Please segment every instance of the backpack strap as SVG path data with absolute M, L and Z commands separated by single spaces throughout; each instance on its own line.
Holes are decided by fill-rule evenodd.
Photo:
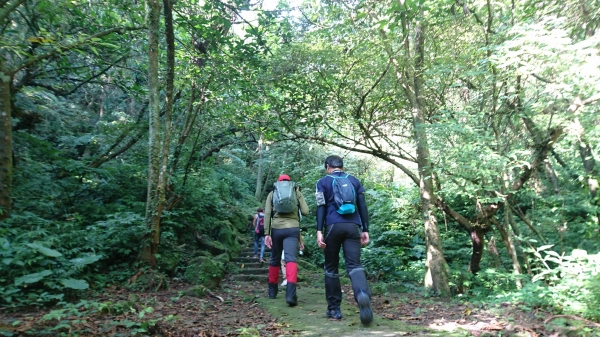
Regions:
M 329 177 L 333 178 L 332 183 L 332 187 L 335 182 L 335 180 L 340 178 L 344 178 L 348 179 L 349 175 L 350 174 L 346 174 L 346 175 L 342 177 L 343 176 L 326 175 Z

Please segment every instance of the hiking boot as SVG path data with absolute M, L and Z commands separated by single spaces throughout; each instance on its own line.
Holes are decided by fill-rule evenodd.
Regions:
M 294 283 L 289 282 L 288 284 L 287 282 L 286 295 L 286 303 L 290 306 L 292 307 L 297 305 L 297 303 L 296 284 Z
M 342 319 L 342 314 L 339 308 L 334 309 L 328 310 L 327 310 L 326 314 L 328 319 L 329 318 L 338 320 Z
M 268 295 L 270 299 L 275 299 L 277 295 L 278 291 L 278 284 L 276 283 L 269 283 L 268 286 Z
M 360 318 L 361 322 L 365 325 L 369 325 L 372 321 L 373 319 L 373 315 L 370 302 L 369 296 L 362 291 L 361 292 L 357 297 L 357 300 L 360 312 Z

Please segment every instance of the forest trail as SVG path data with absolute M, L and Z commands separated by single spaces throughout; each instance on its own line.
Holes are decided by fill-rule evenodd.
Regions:
M 188 284 L 176 278 L 170 279 L 168 289 L 156 291 L 114 286 L 87 294 L 87 298 L 56 308 L 24 308 L 18 312 L 0 311 L 0 336 L 183 336 L 187 337 L 226 336 L 261 337 L 295 336 L 346 337 L 371 336 L 393 337 L 400 336 L 473 336 L 477 337 L 506 336 L 522 337 L 597 336 L 593 328 L 585 327 L 586 322 L 555 316 L 538 309 L 534 310 L 507 303 L 498 306 L 473 304 L 425 296 L 415 293 L 395 292 L 391 289 L 382 290 L 382 283 L 372 283 L 374 320 L 368 328 L 359 323 L 358 308 L 353 299 L 347 277 L 341 277 L 345 298 L 342 304 L 343 319 L 339 321 L 330 320 L 325 317 L 323 274 L 303 259 L 299 259 L 298 306 L 290 308 L 285 302 L 285 293 L 281 290 L 275 300 L 268 299 L 266 283 L 268 263 L 258 263 L 247 249 L 230 264 L 231 273 L 222 281 L 218 290 L 210 290 Z
M 375 285 L 372 303 L 375 321 L 369 326 L 365 326 L 360 323 L 358 308 L 354 300 L 348 278 L 341 277 L 344 294 L 342 308 L 343 319 L 339 321 L 327 319 L 325 315 L 326 303 L 324 293 L 323 274 L 299 258 L 298 307 L 289 307 L 285 301 L 285 291 L 281 286 L 277 298 L 273 300 L 268 298 L 266 281 L 268 266 L 268 257 L 263 264 L 254 264 L 251 250 L 244 250 L 238 262 L 238 274 L 231 275 L 231 280 L 240 291 L 246 291 L 253 300 L 269 317 L 264 317 L 267 324 L 258 324 L 242 336 L 275 336 L 282 335 L 332 337 L 384 336 L 388 337 L 405 336 L 473 336 L 477 337 L 492 336 L 534 337 L 545 336 L 552 337 L 576 335 L 581 336 L 592 336 L 593 334 L 583 332 L 584 326 L 576 322 L 554 321 L 555 325 L 545 323 L 552 315 L 541 310 L 532 311 L 507 303 L 495 307 L 448 300 L 411 293 L 399 293 L 391 291 L 380 292 Z
M 356 306 L 345 300 L 342 305 L 343 319 L 339 321 L 327 319 L 325 315 L 326 304 L 323 283 L 317 281 L 323 277 L 313 270 L 309 273 L 300 273 L 297 291 L 298 297 L 298 307 L 289 307 L 285 301 L 285 287 L 280 286 L 277 299 L 268 299 L 266 281 L 270 253 L 265 251 L 265 263 L 259 263 L 257 259 L 252 259 L 253 251 L 252 247 L 242 251 L 240 258 L 234 259 L 234 262 L 240 263 L 238 273 L 232 275 L 232 279 L 246 285 L 241 288 L 258 290 L 256 302 L 273 317 L 284 331 L 293 335 L 306 336 L 405 336 L 415 332 L 422 336 L 440 336 L 448 334 L 428 333 L 421 326 L 409 327 L 397 321 L 385 320 L 375 316 L 375 322 L 369 327 L 363 326 L 360 322 Z M 282 275 L 280 275 L 279 285 L 282 281 Z M 298 261 L 302 265 L 304 261 Z
M 299 284 L 298 291 L 299 303 L 297 307 L 289 307 L 285 302 L 284 293 L 280 293 L 276 300 L 262 298 L 256 301 L 283 325 L 283 329 L 295 335 L 302 336 L 346 336 L 350 337 L 369 336 L 465 336 L 464 332 L 460 334 L 429 330 L 423 326 L 408 325 L 399 321 L 385 319 L 375 313 L 374 322 L 369 326 L 363 326 L 360 322 L 357 306 L 347 300 L 343 300 L 342 307 L 343 319 L 339 321 L 325 318 L 325 312 L 326 306 L 324 292 L 324 288 L 317 288 L 311 285 L 303 286 Z
M 322 273 L 315 270 L 299 259 L 300 272 L 297 291 L 298 297 L 298 307 L 289 307 L 285 301 L 285 287 L 280 287 L 277 298 L 273 300 L 268 298 L 266 281 L 270 254 L 265 252 L 265 263 L 258 263 L 256 259 L 252 258 L 254 248 L 247 248 L 242 251 L 240 258 L 233 259 L 238 265 L 237 273 L 231 276 L 232 281 L 238 283 L 240 289 L 254 289 L 257 304 L 269 314 L 281 329 L 287 334 L 298 336 L 346 336 L 350 337 L 367 336 L 469 336 L 466 331 L 455 332 L 451 331 L 437 331 L 421 325 L 414 325 L 405 323 L 399 320 L 392 320 L 382 317 L 375 312 L 374 322 L 368 327 L 361 324 L 359 318 L 358 309 L 347 285 L 343 287 L 345 298 L 341 307 L 343 319 L 338 321 L 325 318 L 326 305 Z M 306 271 L 303 265 L 311 270 Z M 281 274 L 279 284 L 282 280 Z M 248 336 L 253 334 L 249 332 Z

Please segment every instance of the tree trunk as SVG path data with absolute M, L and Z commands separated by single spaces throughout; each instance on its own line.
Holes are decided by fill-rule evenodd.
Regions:
M 397 79 L 400 81 L 410 104 L 413 121 L 414 138 L 417 145 L 417 159 L 419 178 L 410 176 L 419 185 L 421 202 L 423 214 L 427 249 L 425 280 L 425 287 L 443 295 L 450 294 L 450 289 L 448 279 L 449 269 L 443 253 L 440 234 L 435 214 L 435 206 L 438 202 L 434 193 L 432 167 L 430 159 L 425 117 L 425 105 L 420 94 L 423 85 L 423 81 L 425 29 L 424 20 L 419 21 L 414 31 L 415 54 L 413 59 L 410 48 L 409 21 L 404 15 L 401 19 L 403 34 L 404 64 L 401 64 L 391 46 L 386 43 L 386 51 L 395 69 Z M 380 35 L 384 41 L 388 38 L 384 31 L 380 30 Z M 404 166 L 396 164 L 401 169 Z M 404 5 L 400 1 L 400 6 Z
M 514 207 L 507 203 L 510 209 L 509 218 L 510 225 L 513 230 L 513 231 L 517 237 L 520 237 L 521 235 L 520 231 L 516 222 L 513 216 L 514 211 Z M 523 261 L 524 262 L 527 269 L 527 271 L 528 275 L 533 276 L 527 253 L 524 249 L 521 249 L 521 253 Z M 518 243 L 520 244 L 518 245 L 522 247 L 522 243 Z
M 187 109 L 186 109 L 184 125 L 180 134 L 176 145 L 173 154 L 173 160 L 170 168 L 173 175 L 177 169 L 180 158 L 182 148 L 188 137 L 190 135 L 191 129 L 199 110 L 202 105 L 202 100 L 195 108 L 193 105 L 196 99 L 196 86 L 193 82 L 190 89 L 190 96 Z
M 440 234 L 435 213 L 435 200 L 433 184 L 432 164 L 430 158 L 424 113 L 424 105 L 420 96 L 420 91 L 422 87 L 422 74 L 424 58 L 424 42 L 425 26 L 421 22 L 415 31 L 415 47 L 416 55 L 414 71 L 408 71 L 406 78 L 409 82 L 404 87 L 410 102 L 412 111 L 414 135 L 417 146 L 417 161 L 419 173 L 419 181 L 420 195 L 424 220 L 427 251 L 425 282 L 425 287 L 445 296 L 450 293 L 448 278 L 449 269 L 443 253 Z M 406 57 L 410 56 L 408 42 L 405 46 Z
M 470 262 L 468 271 L 474 274 L 481 270 L 480 263 L 485 246 L 484 232 L 483 227 L 479 226 L 473 226 L 471 233 L 470 231 L 470 236 L 472 243 L 473 247 L 472 254 Z
M 158 58 L 158 52 L 160 9 L 160 5 L 159 0 L 148 0 L 148 56 L 148 80 L 149 102 L 149 152 L 148 183 L 146 213 L 146 224 L 151 233 L 145 239 L 141 259 L 152 267 L 156 267 L 156 259 L 155 254 L 157 253 L 160 234 L 160 218 L 163 202 L 158 198 L 165 193 L 160 191 L 159 179 L 161 162 L 160 125 L 159 114 L 160 116 L 158 70 L 159 65 Z
M 547 178 L 548 178 L 552 185 L 553 189 L 554 195 L 559 195 L 558 179 L 554 170 L 549 160 L 547 158 L 544 162 L 544 166 Z
M 259 139 L 258 147 L 259 157 L 258 163 L 257 178 L 256 182 L 255 195 L 256 199 L 260 201 L 262 189 L 263 173 L 263 148 L 264 148 L 262 135 Z
M 582 161 L 587 177 L 587 184 L 591 198 L 592 198 L 591 202 L 596 208 L 596 215 L 598 220 L 598 224 L 600 224 L 600 201 L 598 195 L 598 190 L 600 186 L 597 177 L 596 163 L 592 155 L 592 151 L 589 145 L 582 139 L 581 139 L 579 145 L 579 151 Z M 582 136 L 579 138 L 583 138 Z
M 13 165 L 12 156 L 12 126 L 10 94 L 10 85 L 11 77 L 4 71 L 3 64 L 3 57 L 0 57 L 0 220 L 4 219 L 10 216 L 11 207 L 12 177 L 12 169 Z
M 595 164 L 594 158 L 593 158 L 591 149 L 587 143 L 583 140 L 580 140 L 579 145 L 579 152 L 586 174 L 590 175 L 594 175 L 596 173 Z M 590 193 L 593 193 L 591 197 L 595 197 L 598 188 L 596 185 L 594 189 L 590 188 Z
M 491 255 L 493 259 L 494 267 L 498 268 L 502 265 L 502 261 L 499 255 L 499 253 L 496 246 L 496 240 L 494 236 L 492 236 L 488 242 L 488 251 Z
M 0 24 L 3 25 L 5 24 L 5 20 L 9 17 L 9 14 L 19 6 L 25 2 L 27 0 L 14 0 L 10 2 L 7 1 L 3 1 L 2 6 L 2 8 L 0 8 Z
M 0 220 L 8 218 L 12 209 L 12 202 L 11 198 L 12 192 L 12 173 L 13 168 L 12 139 L 12 123 L 11 100 L 11 85 L 12 77 L 15 72 L 14 70 L 9 70 L 4 68 L 4 56 L 0 56 Z M 9 2 L 5 1 L 0 9 L 0 25 L 5 28 L 10 22 L 9 14 L 26 1 L 24 0 L 14 0 Z
M 162 140 L 162 157 L 159 175 L 159 199 L 161 204 L 160 208 L 163 209 L 166 203 L 166 188 L 172 189 L 172 185 L 168 178 L 168 171 L 171 130 L 171 123 L 173 107 L 174 76 L 175 68 L 174 32 L 173 28 L 172 5 L 172 0 L 163 0 L 165 24 L 165 33 L 167 49 L 167 61 L 166 84 L 166 100 L 165 113 L 164 130 Z M 161 214 L 159 212 L 159 223 Z
M 420 195 L 424 220 L 426 243 L 427 251 L 425 281 L 425 287 L 432 290 L 437 293 L 445 295 L 450 293 L 448 278 L 448 266 L 443 253 L 440 234 L 435 213 L 434 201 L 433 179 L 429 154 L 428 143 L 423 114 L 423 109 L 418 106 L 413 106 L 413 121 L 415 132 L 415 139 L 417 143 L 417 151 L 418 167 L 420 179 Z
M 269 168 L 266 174 L 262 188 L 261 193 L 261 199 L 263 195 L 268 195 L 267 191 L 268 187 L 272 185 L 271 178 L 271 176 L 273 172 L 272 167 L 273 161 L 271 160 L 269 160 Z
M 503 224 L 493 219 L 493 221 L 500 233 L 502 237 L 503 242 L 511 259 L 513 268 L 513 274 L 517 275 L 521 275 L 521 268 L 518 259 L 513 239 L 509 227 L 509 212 L 511 211 L 506 208 L 505 211 L 505 220 Z M 518 278 L 516 281 L 516 285 L 518 289 L 522 288 L 521 282 Z

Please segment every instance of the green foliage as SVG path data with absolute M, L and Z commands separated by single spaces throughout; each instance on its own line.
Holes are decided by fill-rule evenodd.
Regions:
M 452 285 L 456 293 L 476 301 L 483 301 L 491 303 L 514 302 L 529 310 L 537 308 L 543 308 L 558 313 L 580 316 L 595 321 L 600 320 L 600 296 L 598 296 L 600 283 L 599 254 L 589 254 L 582 250 L 575 250 L 569 255 L 561 255 L 549 249 L 553 245 L 546 245 L 534 250 L 535 260 L 540 267 L 536 269 L 537 272 L 530 282 L 525 282 L 522 289 L 516 289 L 514 282 L 517 277 L 514 274 L 493 269 L 487 269 L 475 275 L 465 272 L 453 272 Z M 527 276 L 519 276 L 522 281 L 529 281 Z
M 218 287 L 224 274 L 226 271 L 226 266 L 228 261 L 227 254 L 223 254 L 215 257 L 209 256 L 202 256 L 190 261 L 184 275 L 185 279 L 190 283 L 196 285 L 201 285 L 210 289 L 214 289 Z
M 597 253 L 600 249 L 598 195 L 592 196 L 593 180 L 598 178 L 599 128 L 596 93 L 600 90 L 598 15 L 592 4 L 579 1 L 496 3 L 457 11 L 449 1 L 361 1 L 305 5 L 302 18 L 261 11 L 257 25 L 233 34 L 235 12 L 222 2 L 176 1 L 177 72 L 168 171 L 168 204 L 162 215 L 157 274 L 151 276 L 161 284 L 162 273 L 215 287 L 226 271 L 226 260 L 238 254 L 248 215 L 263 201 L 255 198 L 254 191 L 268 188 L 278 174 L 286 173 L 299 183 L 312 212 L 316 207 L 311 189 L 323 173 L 323 159 L 330 153 L 344 154 L 347 171 L 363 180 L 370 216 L 370 245 L 363 249 L 363 261 L 370 278 L 395 284 L 422 283 L 426 253 L 419 185 L 404 173 L 417 173 L 414 119 L 404 71 L 414 69 L 416 35 L 425 39 L 419 103 L 426 114 L 425 129 L 435 185 L 434 195 L 471 222 L 486 206 L 495 205 L 495 220 L 504 226 L 509 204 L 515 209 L 508 233 L 514 238 L 519 263 L 532 274 L 515 276 L 510 269 L 511 261 L 494 223 L 486 220 L 486 242 L 497 242 L 484 253 L 479 274 L 466 273 L 473 246 L 464 228 L 440 211 L 436 213 L 454 293 L 476 298 L 505 294 L 532 307 L 544 306 L 598 320 Z M 75 298 L 87 289 L 97 290 L 111 283 L 123 284 L 128 279 L 148 230 L 145 223 L 147 188 L 147 70 L 145 30 L 131 30 L 88 39 L 101 30 L 138 25 L 144 19 L 144 2 L 111 0 L 91 3 L 41 0 L 8 13 L 6 29 L 0 34 L 0 48 L 6 55 L 2 70 L 16 70 L 11 87 L 14 170 L 11 218 L 0 221 L 0 304 L 10 308 L 50 304 Z M 302 220 L 306 260 L 322 266 L 324 256 L 315 244 L 313 212 Z M 561 127 L 564 132 L 538 167 L 528 172 L 548 130 Z M 60 321 L 56 331 L 67 332 L 64 319 L 77 311 L 67 307 L 51 312 L 47 319 Z M 140 334 L 150 332 L 153 322 L 121 321 Z M 517 191 L 512 191 L 513 183 L 526 172 L 529 180 Z M 121 315 L 133 307 L 114 305 L 108 312 Z M 261 160 L 255 156 L 259 137 L 265 149 Z M 590 255 L 564 254 L 575 249 L 590 251 Z M 480 19 L 488 17 L 492 26 L 482 30 Z M 257 180 L 258 160 L 262 163 L 263 177 Z M 150 311 L 134 308 L 140 319 Z M 517 279 L 524 283 L 523 291 L 516 291 Z M 49 54 L 26 66 L 24 62 Z
M 32 198 L 25 189 L 35 187 L 31 184 L 45 184 L 46 189 L 40 189 L 34 198 L 50 200 L 51 204 L 41 202 L 28 204 L 32 212 L 14 212 L 11 218 L 0 223 L 0 235 L 2 242 L 1 286 L 2 302 L 9 306 L 16 306 L 32 304 L 42 305 L 73 297 L 91 284 L 95 287 L 102 287 L 108 284 L 125 282 L 131 275 L 127 271 L 137 256 L 145 230 L 142 202 L 137 201 L 139 192 L 144 192 L 143 184 L 137 185 L 138 172 L 133 167 L 116 169 L 109 165 L 102 175 L 87 175 L 84 166 L 74 166 L 73 172 L 64 174 L 80 178 L 69 180 L 61 179 L 57 185 L 52 178 L 52 171 L 41 169 L 27 177 L 28 184 L 19 186 L 15 191 L 25 199 Z M 158 259 L 161 270 L 173 276 L 182 274 L 185 270 L 185 264 L 190 258 L 184 256 L 194 252 L 194 233 L 198 232 L 223 245 L 223 249 L 234 257 L 239 251 L 238 233 L 246 228 L 246 203 L 253 198 L 245 179 L 249 175 L 242 175 L 231 166 L 227 164 L 216 168 L 207 168 L 190 177 L 188 195 L 182 207 L 164 214 L 160 257 Z M 47 142 L 31 142 L 32 138 L 28 138 L 27 152 L 48 145 Z M 62 216 L 50 217 L 50 209 L 59 209 Z M 68 161 L 54 161 L 67 166 Z M 33 162 L 28 168 L 36 167 L 37 162 Z M 102 180 L 107 178 L 113 180 L 109 183 Z
M 418 271 L 422 269 L 425 252 L 422 229 L 419 223 L 418 197 L 415 190 L 397 185 L 385 186 L 381 184 L 374 184 L 374 188 L 366 191 L 368 207 L 371 214 L 370 219 L 370 238 L 372 242 L 363 252 L 361 259 L 370 276 L 381 281 L 421 282 L 422 274 Z M 370 181 L 366 180 L 365 185 L 370 186 Z
M 62 245 L 61 239 L 65 238 L 72 234 L 60 234 L 63 231 L 68 232 L 73 228 L 68 224 L 59 223 L 51 225 L 34 216 L 30 215 L 21 217 L 14 217 L 0 226 L 0 241 L 2 262 L 0 268 L 2 275 L 0 279 L 0 292 L 2 296 L 2 303 L 9 307 L 13 307 L 28 304 L 42 305 L 74 296 L 76 291 L 88 289 L 89 285 L 85 279 L 89 277 L 88 272 L 93 271 L 93 265 L 102 258 L 102 254 L 97 254 L 92 249 L 71 248 L 67 245 Z M 27 222 L 32 226 L 29 232 L 19 232 L 19 220 L 33 220 Z M 59 234 L 50 233 L 52 226 Z
M 137 227 L 133 223 L 137 222 L 139 226 L 142 222 L 141 218 L 130 213 L 114 214 L 105 221 L 101 221 L 94 225 L 85 227 L 77 224 L 75 220 L 50 222 L 27 213 L 21 216 L 15 215 L 0 225 L 0 234 L 2 263 L 0 267 L 3 276 L 0 280 L 2 301 L 6 305 L 12 307 L 27 304 L 43 305 L 76 296 L 77 292 L 89 288 L 89 282 L 106 282 L 96 273 L 109 258 L 114 262 L 129 256 L 133 252 L 132 248 L 140 241 L 143 227 Z M 20 231 L 25 226 L 29 227 L 29 231 Z
M 405 280 L 406 275 L 402 271 L 406 265 L 408 259 L 403 249 L 399 248 L 371 248 L 363 249 L 361 259 L 363 262 L 363 266 L 368 271 L 369 275 L 378 280 L 384 281 Z
M 98 249 L 109 258 L 115 261 L 129 258 L 137 253 L 137 246 L 146 231 L 146 229 L 143 223 L 144 219 L 140 215 L 129 212 L 122 212 L 124 213 L 106 214 L 107 220 L 99 221 L 92 225 L 84 229 L 91 234 L 88 240 L 89 245 Z
M 528 288 L 521 293 L 522 300 L 529 305 L 548 306 L 559 312 L 581 316 L 596 321 L 600 320 L 600 254 L 589 254 L 583 250 L 574 249 L 570 255 L 562 255 L 548 249 L 552 246 L 542 246 L 536 251 L 538 260 L 543 267 L 539 266 L 542 271 L 536 274 Z M 547 287 L 542 287 L 543 283 Z
M 62 303 L 41 318 L 51 327 L 39 329 L 29 329 L 28 334 L 33 335 L 78 336 L 84 336 L 90 333 L 84 326 L 83 330 L 81 325 L 85 326 L 87 320 L 91 320 L 94 315 L 106 315 L 115 316 L 114 320 L 108 321 L 108 325 L 102 328 L 105 329 L 114 328 L 114 326 L 121 326 L 127 328 L 130 335 L 147 334 L 152 332 L 153 327 L 160 323 L 166 323 L 175 321 L 180 318 L 173 315 L 169 315 L 162 317 L 154 315 L 152 318 L 147 317 L 154 313 L 154 308 L 148 303 L 138 303 L 135 298 L 130 298 L 129 300 L 112 302 L 113 301 L 101 302 L 82 300 L 76 303 Z

